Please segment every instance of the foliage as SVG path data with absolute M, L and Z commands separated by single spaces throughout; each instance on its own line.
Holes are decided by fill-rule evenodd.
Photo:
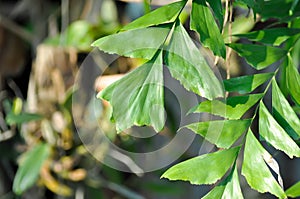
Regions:
M 226 79 L 222 82 L 218 80 L 200 52 L 181 23 L 179 17 L 187 2 L 183 0 L 157 9 L 145 15 L 123 28 L 119 33 L 96 40 L 93 45 L 106 52 L 136 58 L 143 58 L 149 60 L 145 64 L 128 74 L 99 93 L 98 97 L 109 101 L 113 109 L 112 120 L 116 122 L 118 131 L 122 131 L 134 125 L 152 125 L 156 131 L 160 131 L 163 127 L 164 118 L 163 113 L 163 86 L 162 65 L 166 64 L 173 77 L 178 80 L 186 89 L 208 99 L 196 106 L 189 112 L 205 112 L 223 117 L 224 120 L 209 121 L 190 124 L 185 127 L 190 129 L 219 148 L 217 152 L 202 155 L 182 162 L 168 169 L 161 177 L 173 180 L 181 180 L 188 181 L 192 184 L 210 184 L 220 182 L 203 198 L 244 198 L 240 189 L 237 160 L 239 154 L 243 156 L 242 169 L 241 173 L 252 188 L 262 193 L 268 192 L 280 198 L 299 197 L 299 182 L 285 191 L 279 170 L 279 165 L 261 143 L 265 141 L 274 148 L 283 152 L 291 158 L 300 156 L 300 149 L 297 143 L 300 135 L 299 118 L 294 110 L 299 109 L 300 101 L 300 77 L 297 66 L 293 63 L 295 58 L 294 47 L 300 36 L 299 25 L 300 5 L 299 1 L 286 0 L 264 1 L 240 0 L 235 4 L 226 0 L 226 7 L 224 11 L 220 0 L 212 1 L 206 0 L 193 0 L 192 4 L 190 29 L 199 33 L 201 44 L 211 50 L 214 55 L 221 56 L 215 60 L 224 58 L 228 68 L 231 49 L 237 52 L 252 67 L 257 70 L 255 74 Z M 234 9 L 241 9 L 247 7 L 255 13 L 249 17 L 258 22 L 276 18 L 276 22 L 263 29 L 250 32 L 237 32 L 230 16 Z M 268 110 L 265 100 L 268 90 L 272 90 L 272 111 Z M 255 119 L 258 119 L 260 142 L 252 131 Z M 255 106 L 253 116 L 245 119 L 245 113 Z M 260 71 L 271 66 L 275 66 L 273 73 L 265 73 Z M 263 84 L 265 85 L 263 92 L 258 94 L 254 94 L 255 89 Z M 236 42 L 243 41 L 234 38 L 241 38 L 248 39 L 248 43 Z M 281 73 L 280 88 L 276 81 Z M 272 172 L 278 176 L 277 180 L 273 177 Z M 277 28 L 278 24 L 286 28 Z M 238 93 L 240 96 L 231 96 Z M 296 108 L 292 109 L 292 103 Z M 227 93 L 222 91 L 223 87 Z M 223 25 L 223 21 L 228 22 Z M 225 38 L 225 33 L 229 38 Z

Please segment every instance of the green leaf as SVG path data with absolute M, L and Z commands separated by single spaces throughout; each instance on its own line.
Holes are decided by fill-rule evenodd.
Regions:
M 77 49 L 85 51 L 90 50 L 90 45 L 93 41 L 98 35 L 98 34 L 95 30 L 94 32 L 95 27 L 90 23 L 86 21 L 82 20 L 78 21 L 76 21 L 70 24 L 64 32 L 60 35 L 46 39 L 44 43 L 52 45 L 61 46 L 72 46 L 77 48 Z
M 300 33 L 300 29 L 290 28 L 271 28 L 273 29 L 268 29 L 250 32 L 245 34 L 237 34 L 233 36 L 235 36 L 245 38 L 247 38 L 253 41 L 255 41 L 267 44 L 272 44 L 277 46 L 281 44 L 285 41 L 292 36 Z
M 299 157 L 300 155 L 300 149 L 298 146 L 292 139 L 276 121 L 266 108 L 262 101 L 260 102 L 259 115 L 259 131 L 261 136 L 269 143 L 275 148 L 284 152 L 291 158 L 293 158 L 293 156 Z
M 250 187 L 262 193 L 268 192 L 280 198 L 286 198 L 285 194 L 281 187 L 275 179 L 269 169 L 264 160 L 263 156 L 272 157 L 263 147 L 255 137 L 250 129 L 247 134 L 244 152 L 244 158 L 242 168 L 242 175 L 244 175 Z
M 212 184 L 224 176 L 227 171 L 233 164 L 238 154 L 240 147 L 236 147 L 230 149 L 222 150 L 212 153 L 202 155 L 185 161 L 175 165 L 167 170 L 160 178 L 166 178 L 170 180 L 179 180 L 188 181 L 192 184 L 198 184 L 196 185 L 205 184 Z
M 186 126 L 185 127 L 191 130 L 200 135 L 205 139 L 214 144 L 219 148 L 229 148 L 247 129 L 250 125 L 251 123 L 251 119 L 247 119 L 243 120 L 220 120 L 203 122 L 193 123 Z
M 295 139 L 299 139 L 300 137 L 300 121 L 297 115 L 294 111 L 293 109 L 285 98 L 277 84 L 275 80 L 273 80 L 272 83 L 272 99 L 273 113 L 274 117 L 285 130 Z
M 261 1 L 259 4 L 259 13 L 262 17 L 262 20 L 266 20 L 270 18 L 276 18 L 280 20 L 280 21 L 284 21 L 293 19 L 295 17 L 299 16 L 299 13 L 295 12 L 290 17 L 290 9 L 292 6 L 294 0 L 273 0 L 271 1 Z M 277 9 L 280 8 L 280 11 Z
M 26 123 L 32 121 L 40 120 L 44 117 L 38 114 L 28 113 L 13 114 L 15 113 L 10 112 L 6 117 L 6 122 L 10 125 L 17 124 L 21 124 Z
M 296 68 L 293 64 L 292 60 L 290 56 L 289 55 L 287 59 L 286 70 L 286 81 L 287 87 L 289 91 L 295 102 L 299 104 L 300 106 L 300 77 L 299 73 Z
M 226 56 L 226 50 L 223 38 L 222 37 L 219 29 L 209 8 L 206 4 L 205 0 L 194 0 L 192 3 L 191 22 L 190 26 L 192 30 L 193 30 L 197 31 L 200 35 L 200 40 L 203 44 L 206 48 L 207 47 L 213 51 L 215 55 L 221 56 L 221 57 L 225 58 Z
M 155 54 L 158 48 L 160 49 L 165 40 L 169 33 L 171 27 L 166 26 L 164 27 L 154 27 L 138 29 L 131 30 L 124 32 L 107 36 L 99 39 L 92 44 L 92 46 L 97 47 L 101 50 L 110 53 L 115 53 L 119 55 L 135 58 L 142 58 L 150 60 Z
M 221 183 L 217 186 L 212 189 L 209 193 L 205 195 L 202 199 L 210 199 L 225 198 L 231 199 L 233 198 L 238 199 L 242 199 L 244 198 L 241 190 L 238 175 L 237 166 L 234 166 L 229 176 Z
M 226 102 L 218 100 L 209 101 L 209 100 L 202 102 L 197 106 L 193 108 L 190 112 L 205 112 L 216 115 L 226 118 L 231 119 L 239 119 L 255 104 L 263 97 L 263 94 L 251 94 L 253 95 L 239 96 L 229 97 Z
M 288 52 L 280 48 L 269 46 L 253 44 L 239 44 L 231 43 L 227 45 L 237 52 L 240 56 L 244 57 L 249 64 L 256 69 L 259 70 L 263 69 L 267 67 L 273 63 L 279 60 Z
M 298 182 L 286 190 L 287 197 L 288 196 L 293 198 L 300 197 L 300 182 Z
M 273 76 L 274 76 L 274 73 L 261 73 L 263 74 L 259 74 L 243 76 L 232 78 L 227 80 L 223 80 L 224 86 L 226 91 L 231 92 L 238 92 L 242 94 L 248 93 L 253 91 L 254 90 L 259 86 L 264 83 L 268 80 Z
M 209 4 L 213 11 L 215 16 L 219 23 L 220 31 L 222 31 L 224 20 L 223 12 L 222 1 L 220 0 L 206 0 Z
M 177 21 L 170 43 L 166 51 L 165 60 L 166 64 L 169 69 L 172 76 L 176 79 L 180 81 L 181 83 L 187 90 L 192 91 L 199 95 L 208 99 L 212 99 L 218 97 L 224 97 L 224 92 L 219 81 L 216 77 L 197 47 L 195 45 L 182 25 Z
M 163 86 L 163 77 L 162 54 L 160 50 L 152 61 L 151 60 L 126 75 L 126 76 L 115 82 L 100 92 L 97 96 L 110 102 L 113 110 L 112 118 L 116 123 L 116 128 L 118 132 L 122 131 L 134 125 L 140 126 L 145 125 L 152 125 L 156 131 L 160 131 L 163 128 L 165 120 L 164 111 Z
M 187 1 L 183 0 L 184 1 L 181 1 L 169 4 L 166 5 L 156 9 L 153 11 L 139 18 L 122 28 L 122 30 L 127 30 L 146 27 L 151 26 L 168 23 L 174 22 L 177 17 L 185 5 Z
M 29 151 L 27 152 L 23 155 L 23 160 L 20 164 L 13 182 L 13 190 L 16 194 L 20 195 L 34 184 L 38 178 L 40 170 L 43 164 L 50 154 L 50 147 L 48 144 L 44 143 L 40 143 L 36 145 Z

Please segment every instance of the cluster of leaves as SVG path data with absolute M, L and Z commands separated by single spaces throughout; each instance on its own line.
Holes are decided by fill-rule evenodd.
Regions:
M 253 120 L 258 118 L 260 138 L 278 150 L 282 151 L 291 158 L 300 156 L 300 149 L 297 143 L 300 137 L 300 120 L 289 102 L 294 103 L 297 108 L 300 104 L 300 76 L 292 58 L 294 47 L 300 35 L 299 23 L 300 5 L 299 1 L 281 0 L 269 1 L 239 0 L 236 5 L 245 5 L 261 18 L 260 20 L 276 19 L 276 23 L 287 27 L 268 28 L 243 34 L 236 34 L 235 37 L 248 39 L 252 44 L 234 43 L 225 43 L 222 33 L 224 18 L 224 13 L 221 0 L 193 0 L 192 4 L 190 28 L 199 33 L 201 44 L 211 50 L 214 55 L 226 58 L 226 45 L 234 50 L 258 71 L 266 68 L 276 62 L 281 61 L 272 73 L 260 73 L 228 79 L 220 82 L 214 74 L 180 22 L 179 17 L 187 2 L 183 0 L 159 8 L 149 13 L 127 25 L 116 34 L 96 40 L 93 45 L 108 53 L 115 53 L 123 56 L 147 59 L 146 63 L 131 72 L 99 93 L 98 97 L 109 101 L 113 108 L 112 117 L 118 131 L 124 130 L 134 125 L 152 125 L 156 131 L 160 131 L 164 126 L 163 91 L 163 64 L 165 64 L 174 78 L 180 81 L 185 88 L 207 99 L 189 112 L 204 112 L 223 117 L 224 120 L 207 121 L 190 124 L 185 127 L 200 135 L 220 149 L 216 152 L 203 155 L 182 162 L 168 169 L 162 176 L 171 180 L 181 180 L 188 181 L 192 184 L 212 184 L 219 182 L 204 198 L 243 198 L 238 177 L 237 160 L 239 153 L 244 155 L 241 172 L 250 186 L 261 193 L 269 192 L 279 198 L 294 197 L 300 196 L 300 182 L 285 191 L 279 170 L 279 165 L 264 147 L 251 130 Z M 272 112 L 267 109 L 263 100 L 268 90 L 272 90 Z M 243 117 L 246 112 L 256 104 L 256 108 L 252 117 L 248 118 Z M 256 94 L 251 93 L 262 84 L 266 84 L 264 92 Z M 276 77 L 282 73 L 281 89 L 277 84 Z M 275 172 L 279 179 L 275 179 L 269 167 Z M 223 88 L 230 94 L 228 98 L 225 94 Z M 240 93 L 233 97 L 231 93 Z M 283 10 L 278 13 L 278 7 Z M 286 97 L 291 96 L 291 101 Z

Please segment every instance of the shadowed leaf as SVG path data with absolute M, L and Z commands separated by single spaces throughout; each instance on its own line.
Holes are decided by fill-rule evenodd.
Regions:
M 293 158 L 293 156 L 299 157 L 300 155 L 300 149 L 298 146 L 292 139 L 276 121 L 273 117 L 269 112 L 263 103 L 263 102 L 260 103 L 259 114 L 259 131 L 261 136 L 269 143 L 275 148 L 284 152 L 291 158 Z
M 244 57 L 249 64 L 256 69 L 259 70 L 263 69 L 267 67 L 273 63 L 280 60 L 284 55 L 286 55 L 287 51 L 283 50 L 283 49 L 270 46 L 261 45 L 253 44 L 240 44 L 232 43 L 227 45 L 237 52 L 240 56 Z

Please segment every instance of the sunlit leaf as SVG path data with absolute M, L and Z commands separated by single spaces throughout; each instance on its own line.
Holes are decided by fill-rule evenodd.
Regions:
M 233 164 L 238 154 L 240 147 L 236 147 L 230 149 L 222 150 L 212 153 L 202 155 L 185 161 L 177 164 L 166 171 L 162 176 L 162 178 L 166 178 L 170 180 L 179 180 L 188 181 L 192 184 L 213 184 L 218 180 L 223 177 L 228 170 Z
M 142 58 L 150 60 L 154 55 L 158 49 L 160 49 L 170 31 L 170 27 L 167 26 L 163 27 L 153 27 L 137 29 L 122 32 L 104 37 L 97 40 L 91 46 L 97 47 L 101 50 L 111 54 L 115 53 L 119 55 L 135 58 Z
M 184 0 L 183 1 L 179 1 L 174 3 L 168 4 L 159 8 L 158 8 L 151 12 L 139 18 L 122 28 L 122 30 L 126 30 L 140 28 L 151 26 L 168 23 L 174 22 L 175 20 L 178 16 L 180 12 L 183 8 L 187 2 Z
M 296 68 L 293 64 L 291 57 L 289 56 L 286 61 L 287 61 L 286 68 L 286 80 L 287 88 L 288 88 L 290 93 L 296 103 L 297 102 L 300 106 L 300 77 L 299 73 Z
M 207 140 L 215 145 L 220 148 L 229 148 L 247 129 L 250 125 L 251 124 L 251 120 L 249 119 L 245 119 L 247 120 L 220 120 L 203 122 L 193 123 L 186 126 L 189 129 L 200 135 Z
M 274 73 L 261 73 L 263 74 L 258 74 L 243 76 L 232 78 L 227 80 L 223 80 L 224 86 L 226 91 L 233 92 L 238 92 L 242 94 L 248 93 L 253 91 L 254 90 L 259 86 L 264 83 L 268 80 L 273 76 L 274 76 Z
M 29 188 L 37 181 L 39 174 L 41 168 L 45 160 L 49 157 L 50 151 L 50 147 L 48 144 L 44 143 L 39 143 L 30 150 L 23 155 L 23 160 L 20 164 L 13 182 L 13 190 L 16 194 L 20 195 L 21 194 Z
M 244 152 L 244 158 L 242 168 L 242 175 L 244 175 L 250 187 L 262 193 L 268 192 L 280 198 L 286 198 L 285 194 L 281 187 L 275 179 L 264 161 L 263 156 L 271 156 L 262 146 L 258 141 L 250 130 L 247 134 Z
M 224 92 L 221 86 L 220 82 L 216 77 L 204 58 L 201 54 L 199 50 L 192 41 L 182 25 L 177 20 L 176 26 L 169 45 L 166 51 L 165 62 L 170 71 L 172 76 L 176 79 L 180 81 L 183 86 L 188 90 L 196 93 L 205 98 L 211 99 L 224 96 Z
M 279 60 L 288 52 L 280 48 L 269 46 L 253 44 L 240 44 L 232 43 L 227 45 L 236 51 L 240 56 L 244 57 L 249 64 L 256 69 L 259 70 L 263 69 L 267 67 L 273 63 Z
M 205 112 L 220 116 L 225 118 L 232 119 L 239 119 L 255 104 L 263 97 L 263 94 L 251 94 L 253 95 L 240 96 L 236 96 L 230 97 L 226 99 L 226 102 L 220 100 L 216 100 L 210 101 L 209 100 L 202 102 L 197 106 L 193 108 L 190 112 Z
M 290 28 L 271 28 L 273 29 L 268 29 L 255 31 L 243 34 L 237 34 L 233 36 L 235 36 L 245 38 L 247 38 L 253 41 L 255 41 L 267 44 L 279 45 L 285 41 L 292 36 L 300 33 L 300 29 Z
M 300 149 L 298 146 L 279 124 L 276 121 L 273 117 L 269 112 L 262 101 L 261 100 L 259 111 L 259 131 L 261 136 L 269 143 L 275 148 L 284 152 L 291 158 L 293 158 L 293 156 L 299 157 L 300 155 Z
M 190 26 L 192 30 L 193 30 L 197 31 L 200 35 L 200 39 L 204 46 L 207 47 L 212 50 L 214 54 L 222 57 L 225 58 L 226 54 L 226 50 L 224 42 L 219 29 L 209 8 L 206 4 L 206 0 L 194 0 L 192 3 L 191 22 Z
M 232 170 L 229 176 L 222 182 L 217 186 L 212 189 L 209 193 L 205 195 L 202 199 L 215 199 L 220 198 L 229 199 L 233 198 L 238 199 L 242 199 L 244 198 L 241 190 L 238 175 L 237 166 L 235 166 Z
M 299 182 L 295 184 L 286 190 L 286 192 L 287 196 L 294 198 L 299 197 L 300 197 L 300 182 Z
M 19 114 L 15 114 L 11 112 L 6 116 L 5 120 L 6 119 L 7 124 L 11 125 L 16 124 L 20 124 L 27 123 L 27 122 L 40 120 L 44 117 L 38 114 L 30 113 L 26 113 L 24 112 Z
M 116 123 L 116 127 L 118 132 L 126 129 L 134 125 L 140 126 L 145 125 L 152 125 L 156 131 L 160 131 L 163 128 L 165 120 L 164 111 L 163 88 L 163 76 L 162 55 L 161 51 L 155 56 L 154 60 L 151 60 L 128 74 L 121 79 L 115 82 L 100 92 L 97 96 L 110 102 L 113 110 L 112 118 Z
M 275 80 L 273 80 L 272 83 L 272 99 L 273 113 L 274 117 L 283 128 L 295 139 L 299 139 L 300 137 L 300 121 L 297 115 L 284 96 L 280 90 Z

